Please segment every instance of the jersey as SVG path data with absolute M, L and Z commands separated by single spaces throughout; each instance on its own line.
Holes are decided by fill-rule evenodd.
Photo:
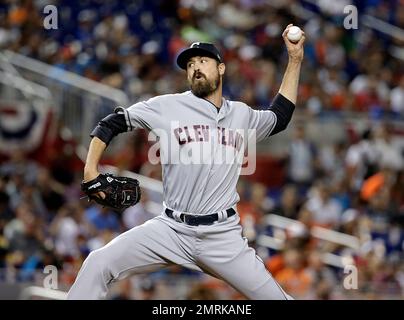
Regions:
M 269 136 L 276 124 L 277 119 L 275 113 L 270 110 L 254 110 L 243 102 L 233 101 L 222 98 L 222 104 L 220 110 L 208 100 L 195 96 L 190 90 L 182 93 L 157 96 L 145 101 L 139 102 L 127 108 L 120 108 L 119 113 L 124 112 L 128 131 L 138 128 L 144 128 L 150 131 L 158 138 L 162 168 L 164 203 L 166 207 L 178 211 L 195 214 L 209 214 L 233 207 L 239 200 L 236 188 L 241 169 L 243 156 L 247 146 L 247 141 L 253 139 L 252 143 L 262 140 Z

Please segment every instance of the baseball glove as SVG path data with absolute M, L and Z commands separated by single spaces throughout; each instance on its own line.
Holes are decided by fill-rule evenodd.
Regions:
M 91 181 L 81 183 L 81 190 L 88 196 L 89 200 L 93 200 L 104 207 L 108 207 L 119 212 L 120 212 L 138 203 L 141 197 L 141 193 L 138 180 L 126 177 L 115 176 L 111 174 L 101 174 Z M 95 195 L 99 192 L 103 192 L 105 195 L 104 199 Z

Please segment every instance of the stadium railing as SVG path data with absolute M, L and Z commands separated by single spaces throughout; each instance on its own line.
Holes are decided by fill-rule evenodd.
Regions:
M 0 56 L 1 65 L 3 69 L 8 66 L 8 70 L 13 69 L 20 77 L 46 88 L 51 92 L 54 104 L 55 111 L 58 117 L 72 132 L 74 136 L 81 144 L 86 145 L 90 141 L 89 133 L 98 121 L 112 111 L 115 106 L 127 106 L 128 102 L 128 96 L 122 91 L 62 69 L 22 55 L 9 50 L 4 50 Z
M 309 229 L 300 221 L 273 214 L 269 214 L 264 219 L 265 225 L 274 228 L 273 236 L 262 234 L 257 237 L 257 244 L 260 246 L 278 251 L 282 250 L 285 246 L 287 240 L 288 234 L 306 234 L 317 240 L 324 241 L 337 245 L 351 249 L 353 252 L 357 252 L 360 248 L 360 243 L 358 238 L 350 235 L 322 227 L 316 226 Z M 345 266 L 354 264 L 353 257 L 346 253 L 342 256 L 329 252 L 325 252 L 322 256 L 322 261 L 328 265 L 339 268 L 345 268 Z

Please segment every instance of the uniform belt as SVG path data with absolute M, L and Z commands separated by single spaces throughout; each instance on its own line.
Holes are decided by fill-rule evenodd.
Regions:
M 181 213 L 179 217 L 182 222 L 192 226 L 205 225 L 210 225 L 219 220 L 219 215 L 220 214 L 216 213 L 205 215 L 199 215 L 199 216 Z M 227 214 L 227 218 L 228 218 L 236 214 L 236 211 L 232 208 L 225 210 Z M 166 215 L 171 218 L 174 219 L 173 210 L 166 208 L 165 211 Z

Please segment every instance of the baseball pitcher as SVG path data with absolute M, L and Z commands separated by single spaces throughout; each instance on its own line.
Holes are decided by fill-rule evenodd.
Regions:
M 239 160 L 243 156 L 247 141 L 252 134 L 259 141 L 284 130 L 290 121 L 296 103 L 299 77 L 303 54 L 304 34 L 298 42 L 291 42 L 287 37 L 288 30 L 293 25 L 288 25 L 282 35 L 287 48 L 289 60 L 279 91 L 268 111 L 256 111 L 242 102 L 225 100 L 222 96 L 223 77 L 226 67 L 221 54 L 213 44 L 196 42 L 177 56 L 177 65 L 185 71 L 190 90 L 182 93 L 157 96 L 146 101 L 139 102 L 127 108 L 117 107 L 113 113 L 102 119 L 93 131 L 85 166 L 82 189 L 90 198 L 103 205 L 122 210 L 137 203 L 140 198 L 140 188 L 137 180 L 98 173 L 98 164 L 104 151 L 115 135 L 139 128 L 145 128 L 155 133 L 159 138 L 162 165 L 164 196 L 164 209 L 160 215 L 120 235 L 103 247 L 90 253 L 84 262 L 75 281 L 68 294 L 68 299 L 102 299 L 106 297 L 109 284 L 130 275 L 155 271 L 163 267 L 175 264 L 203 272 L 223 280 L 250 299 L 292 299 L 278 284 L 243 236 L 236 205 L 239 200 L 236 188 L 242 164 Z

